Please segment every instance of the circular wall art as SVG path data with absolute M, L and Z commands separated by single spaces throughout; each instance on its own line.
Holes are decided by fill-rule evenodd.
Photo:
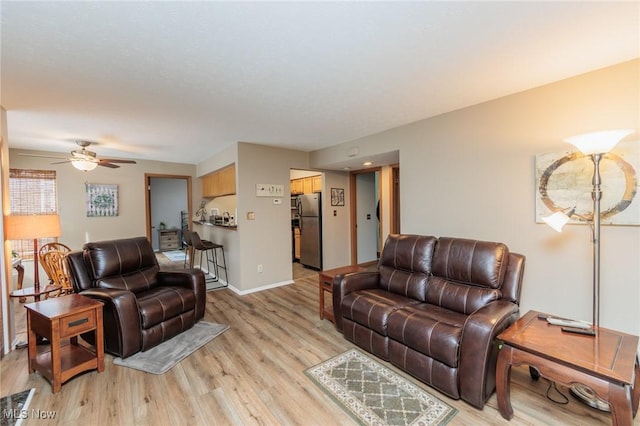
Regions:
M 592 197 L 594 166 L 591 157 L 578 152 L 560 154 L 544 154 L 536 156 L 536 222 L 542 222 L 542 218 L 554 212 L 576 207 L 570 219 L 574 223 L 583 223 L 591 221 L 593 217 L 593 201 Z M 638 142 L 632 144 L 628 144 L 612 152 L 604 154 L 600 162 L 601 189 L 602 193 L 601 204 L 601 218 L 602 224 L 640 225 L 640 203 L 637 198 L 639 186 L 636 170 L 640 161 Z

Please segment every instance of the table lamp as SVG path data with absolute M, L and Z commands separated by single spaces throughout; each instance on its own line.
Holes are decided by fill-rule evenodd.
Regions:
M 60 218 L 58 214 L 37 214 L 35 215 L 12 215 L 6 216 L 5 229 L 5 238 L 8 240 L 18 240 L 33 239 L 34 251 L 33 255 L 34 259 L 34 288 L 36 292 L 40 291 L 38 257 L 38 238 L 50 238 L 59 237 L 61 233 Z
M 594 331 L 598 333 L 600 311 L 599 310 L 600 284 L 600 224 L 601 220 L 600 209 L 600 203 L 602 196 L 600 170 L 600 162 L 604 156 L 608 152 L 622 139 L 634 131 L 629 129 L 604 131 L 579 135 L 568 138 L 565 141 L 573 145 L 584 154 L 590 157 L 594 167 L 592 181 L 593 216 L 590 222 L 592 234 L 593 254 L 593 270 L 592 274 L 593 282 L 593 319 L 592 326 Z M 609 406 L 598 398 L 590 389 L 580 385 L 573 385 L 570 390 L 574 395 L 587 404 L 603 411 L 608 411 Z M 575 212 L 575 208 L 571 208 L 568 212 L 558 211 L 542 219 L 546 223 L 559 233 L 565 224 L 569 222 L 570 216 Z

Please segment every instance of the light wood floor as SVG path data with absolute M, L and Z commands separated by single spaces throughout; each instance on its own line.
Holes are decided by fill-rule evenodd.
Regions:
M 62 386 L 62 391 L 53 396 L 49 383 L 39 374 L 27 374 L 27 349 L 15 350 L 2 360 L 0 368 L 0 397 L 34 387 L 36 392 L 29 409 L 55 412 L 55 420 L 37 420 L 31 417 L 23 424 L 106 425 L 278 425 L 356 425 L 354 421 L 304 375 L 304 370 L 354 346 L 343 338 L 329 321 L 318 319 L 317 273 L 295 267 L 295 284 L 240 297 L 228 289 L 209 292 L 205 321 L 230 324 L 230 329 L 184 360 L 166 374 L 158 376 L 112 365 L 113 356 L 107 355 L 104 373 L 89 372 L 72 379 Z M 525 368 L 516 368 L 512 373 L 512 403 L 516 415 L 509 423 L 499 415 L 495 394 L 481 411 L 463 402 L 452 400 L 431 389 L 431 393 L 460 410 L 449 425 L 610 425 L 610 416 L 588 408 L 570 397 L 569 405 L 557 405 L 545 397 L 546 381 L 532 382 Z M 640 425 L 639 415 L 633 425 Z

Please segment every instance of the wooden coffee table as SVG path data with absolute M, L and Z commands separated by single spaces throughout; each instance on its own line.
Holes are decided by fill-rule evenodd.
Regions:
M 62 384 L 79 373 L 96 368 L 98 372 L 104 371 L 104 349 L 102 303 L 98 301 L 76 294 L 72 294 L 39 302 L 26 304 L 27 314 L 28 342 L 28 364 L 29 374 L 38 371 L 51 382 L 53 394 L 59 392 Z M 95 333 L 95 350 L 78 343 L 78 335 L 92 331 Z M 38 353 L 36 347 L 36 336 L 46 337 L 51 345 L 51 350 L 46 352 Z M 62 344 L 62 339 L 70 339 L 69 344 Z
M 546 320 L 538 319 L 538 311 L 530 311 L 497 337 L 503 342 L 497 361 L 496 386 L 498 405 L 501 415 L 508 420 L 514 416 L 510 400 L 510 374 L 511 366 L 528 365 L 536 370 L 541 376 L 567 386 L 579 383 L 587 386 L 604 401 L 608 402 L 611 408 L 612 420 L 613 425 L 631 425 L 637 412 L 640 394 L 640 369 L 636 352 L 638 348 L 638 337 L 600 327 L 596 329 L 596 336 L 590 336 L 563 332 L 560 327 L 548 324 Z

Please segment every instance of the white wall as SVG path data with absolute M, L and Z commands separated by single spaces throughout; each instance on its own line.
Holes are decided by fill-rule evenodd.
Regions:
M 238 143 L 238 162 L 236 166 L 238 173 L 237 187 L 238 191 L 238 200 L 239 231 L 242 259 L 240 270 L 240 288 L 245 291 L 262 287 L 290 283 L 292 279 L 291 255 L 292 251 L 290 212 L 290 168 L 299 168 L 303 169 L 308 167 L 308 153 L 247 143 Z M 256 184 L 276 184 L 285 186 L 280 205 L 273 204 L 274 197 L 256 197 Z M 247 220 L 248 212 L 253 212 L 256 220 Z M 263 273 L 258 272 L 258 265 L 263 265 Z
M 191 176 L 195 182 L 195 166 L 186 164 L 137 160 L 137 164 L 123 165 L 117 169 L 99 167 L 89 172 L 83 172 L 74 168 L 69 164 L 51 164 L 54 160 L 43 158 L 22 156 L 18 154 L 22 152 L 33 154 L 60 156 L 60 153 L 29 151 L 10 149 L 10 167 L 15 168 L 27 168 L 47 170 L 56 170 L 58 194 L 58 205 L 61 221 L 62 236 L 59 238 L 59 242 L 66 244 L 73 249 L 81 249 L 87 238 L 91 241 L 95 241 L 140 236 L 146 236 L 145 199 L 146 185 L 144 175 L 148 173 Z M 115 217 L 86 217 L 86 199 L 85 184 L 87 183 L 118 184 L 119 190 L 119 215 Z
M 350 219 L 350 215 L 349 178 L 349 172 L 328 171 L 324 171 L 323 190 L 324 195 L 322 199 L 323 209 L 323 269 L 327 270 L 350 264 L 351 248 Z M 330 193 L 331 188 L 340 188 L 345 189 L 345 206 L 331 206 Z
M 614 66 L 387 131 L 313 153 L 311 157 L 314 168 L 343 159 L 349 146 L 357 145 L 368 154 L 400 149 L 401 213 L 402 232 L 504 241 L 514 251 L 525 254 L 527 258 L 521 303 L 523 312 L 533 309 L 578 319 L 592 320 L 592 256 L 587 226 L 570 226 L 562 235 L 535 221 L 535 182 L 534 159 L 537 154 L 571 150 L 562 138 L 586 132 L 619 128 L 634 128 L 636 132 L 630 139 L 637 140 L 640 133 L 640 59 Z M 601 326 L 640 335 L 640 226 L 602 226 Z

